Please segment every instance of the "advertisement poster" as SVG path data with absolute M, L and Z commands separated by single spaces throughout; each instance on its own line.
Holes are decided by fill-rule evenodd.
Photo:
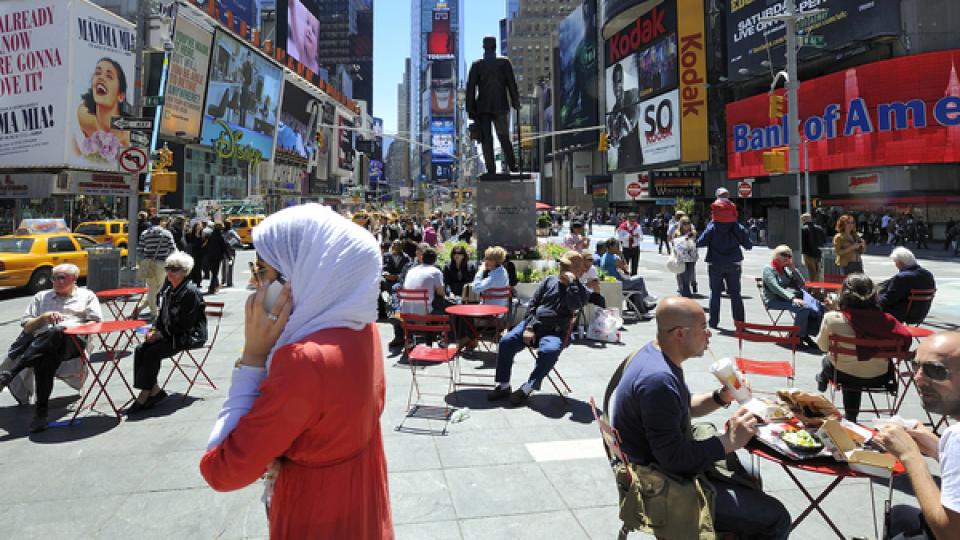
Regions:
M 281 108 L 280 120 L 277 127 L 277 152 L 305 159 L 312 159 L 316 149 L 315 130 L 313 121 L 316 101 L 312 96 L 295 84 L 288 80 L 284 84 L 283 100 Z
M 353 133 L 354 122 L 342 115 L 338 114 L 337 119 L 337 135 L 338 139 L 336 147 L 337 157 L 336 164 L 341 171 L 354 171 L 354 158 Z
M 607 106 L 606 129 L 608 136 L 607 162 L 609 170 L 620 170 L 639 166 L 643 164 L 638 132 L 639 120 L 637 104 L 639 104 L 637 65 L 631 56 L 606 68 L 606 102 Z
M 451 23 L 450 19 L 451 13 L 448 8 L 438 8 L 433 10 L 432 19 L 432 26 L 427 39 L 427 58 L 430 60 L 447 60 L 455 58 L 456 50 L 456 34 L 451 28 Z
M 232 30 L 236 33 L 240 34 L 240 23 L 245 21 L 249 29 L 248 33 L 254 28 L 259 27 L 259 14 L 257 8 L 258 3 L 253 0 L 193 0 L 193 3 L 206 13 L 209 13 L 209 1 L 215 1 L 219 14 L 219 21 L 226 24 L 228 11 L 233 14 L 234 26 Z
M 243 159 L 259 156 L 259 160 L 269 160 L 272 154 L 283 71 L 280 67 L 241 43 L 227 33 L 217 31 L 215 36 L 210 63 L 207 94 L 201 135 L 202 143 L 217 148 L 221 158 L 237 157 Z
M 174 51 L 171 55 L 160 130 L 163 135 L 194 139 L 200 136 L 203 111 L 203 102 L 212 41 L 212 33 L 203 29 L 180 14 L 175 22 Z
M 826 48 L 803 47 L 799 51 L 799 61 L 843 48 L 852 43 L 884 35 L 899 36 L 901 31 L 900 4 L 899 0 L 803 0 L 802 10 L 825 9 L 826 13 L 805 19 L 797 26 L 800 32 L 823 36 L 826 41 Z M 728 77 L 732 80 L 742 80 L 767 71 L 760 63 L 772 56 L 774 63 L 782 63 L 785 55 L 785 26 L 783 22 L 765 22 L 760 18 L 781 15 L 785 12 L 785 0 L 738 2 L 727 2 L 726 16 L 728 63 Z M 739 73 L 740 69 L 748 70 L 745 74 Z
M 277 28 L 278 42 L 286 43 L 285 48 L 286 54 L 298 61 L 314 73 L 320 73 L 319 56 L 320 23 L 318 18 L 319 10 L 315 0 L 280 0 L 277 4 L 278 21 Z M 286 12 L 286 19 L 281 15 Z
M 596 125 L 598 121 L 598 97 L 596 32 L 597 28 L 597 0 L 585 0 L 580 6 L 576 8 L 560 23 L 558 40 L 559 46 L 559 75 L 556 83 L 559 114 L 555 123 L 557 130 L 566 130 Z M 596 141 L 596 133 L 591 131 L 560 135 L 560 146 L 591 143 Z
M 431 110 L 434 115 L 452 115 L 455 108 L 455 103 L 456 93 L 454 87 L 434 87 L 431 91 Z
M 82 2 L 72 2 L 71 63 L 72 70 L 67 121 L 70 128 L 67 138 L 67 164 L 75 168 L 119 172 L 118 157 L 123 150 L 131 145 L 128 131 L 111 129 L 111 119 L 133 116 L 131 103 L 135 73 L 136 34 L 134 25 L 94 5 Z
M 705 20 L 702 0 L 677 0 L 678 6 L 679 64 L 680 73 L 679 82 L 681 128 L 681 158 L 683 162 L 705 161 L 709 160 L 708 107 L 707 100 L 705 36 Z
M 644 165 L 654 165 L 680 160 L 680 143 L 679 94 L 677 90 L 668 93 L 643 102 L 638 106 L 639 118 L 639 133 Z
M 0 67 L 0 163 L 9 167 L 63 165 L 65 156 L 65 127 L 68 113 L 67 96 L 69 86 L 70 20 L 67 4 L 59 1 L 11 0 L 0 2 Z M 11 15 L 16 13 L 22 16 L 18 24 L 12 24 Z
M 860 66 L 801 83 L 799 95 L 801 134 L 808 142 L 810 172 L 933 163 L 948 163 L 960 161 L 960 51 L 953 50 L 908 56 Z M 768 96 L 764 94 L 727 104 L 728 177 L 733 178 L 767 176 L 762 160 L 763 151 L 787 144 L 785 122 L 772 124 L 768 116 Z
M 454 135 L 451 133 L 433 133 L 431 137 L 432 157 L 434 162 L 447 161 L 452 161 L 454 156 Z

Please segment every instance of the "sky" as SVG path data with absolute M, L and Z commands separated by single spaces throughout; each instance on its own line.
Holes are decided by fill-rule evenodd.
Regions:
M 374 115 L 384 119 L 384 134 L 394 134 L 397 130 L 397 86 L 402 80 L 404 61 L 410 54 L 411 33 L 411 0 L 374 0 Z M 482 55 L 482 38 L 486 35 L 499 36 L 499 20 L 505 17 L 505 0 L 464 0 L 465 50 L 461 53 L 467 65 Z

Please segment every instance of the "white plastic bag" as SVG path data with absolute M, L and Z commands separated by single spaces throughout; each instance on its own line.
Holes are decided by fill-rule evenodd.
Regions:
M 612 309 L 599 309 L 594 320 L 590 323 L 587 333 L 587 338 L 592 340 L 613 343 L 620 343 L 620 334 L 619 330 L 623 323 L 623 319 Z
M 676 250 L 672 253 L 671 253 L 666 263 L 667 270 L 675 274 L 679 274 L 685 271 L 685 263 L 679 261 L 676 255 Z

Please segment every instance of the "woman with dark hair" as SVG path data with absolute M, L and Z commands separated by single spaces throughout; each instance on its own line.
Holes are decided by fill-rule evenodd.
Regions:
M 129 116 L 129 109 L 126 105 L 127 79 L 122 67 L 119 63 L 112 59 L 105 57 L 98 61 L 91 79 L 90 88 L 81 97 L 81 103 L 77 111 L 78 124 L 84 140 L 77 140 L 79 152 L 84 156 L 98 152 L 102 157 L 107 149 L 103 144 L 94 145 L 90 137 L 98 132 L 113 134 L 120 146 L 130 146 L 129 131 L 111 129 L 110 123 L 113 117 Z
M 871 339 L 896 339 L 901 341 L 905 351 L 909 349 L 912 338 L 907 328 L 892 316 L 883 312 L 879 306 L 877 290 L 872 280 L 863 273 L 854 273 L 845 279 L 837 301 L 838 311 L 830 311 L 824 317 L 820 332 L 816 339 L 821 350 L 828 351 L 831 335 Z M 886 387 L 892 390 L 896 389 L 896 381 L 892 363 L 887 358 L 872 358 L 875 351 L 864 347 L 857 347 L 857 356 L 838 354 L 835 360 L 832 354 L 827 354 L 822 361 L 822 372 L 816 377 L 819 391 L 825 391 L 829 382 L 834 381 L 843 386 L 842 392 L 845 416 L 850 421 L 857 421 L 861 401 L 861 387 Z
M 453 295 L 460 297 L 463 295 L 463 289 L 464 285 L 473 281 L 478 269 L 469 259 L 466 248 L 460 245 L 456 245 L 451 249 L 449 262 L 442 268 L 443 274 L 444 284 Z
M 836 234 L 833 239 L 834 250 L 836 258 L 836 263 L 841 269 L 843 276 L 864 271 L 861 256 L 865 249 L 865 243 L 856 230 L 856 219 L 846 213 L 838 219 L 835 226 Z

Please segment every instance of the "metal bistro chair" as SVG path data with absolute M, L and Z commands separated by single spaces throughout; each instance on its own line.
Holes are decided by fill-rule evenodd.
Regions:
M 175 371 L 179 371 L 189 384 L 181 399 L 185 401 L 201 374 L 212 389 L 217 389 L 216 385 L 206 373 L 204 367 L 217 341 L 220 327 L 224 312 L 224 302 L 206 301 L 206 317 L 215 321 L 213 331 L 210 335 L 208 340 L 203 346 L 193 349 L 184 350 L 171 358 L 172 366 L 161 388 L 166 387 Z M 196 372 L 191 377 L 184 368 L 187 358 L 191 361 Z
M 458 353 L 457 345 L 448 343 L 448 337 L 451 331 L 450 319 L 449 315 L 427 315 L 405 314 L 401 324 L 404 332 L 404 347 L 407 352 L 407 361 L 410 367 L 412 379 L 408 395 L 407 412 L 421 406 L 420 399 L 423 395 L 430 395 L 430 393 L 422 391 L 418 378 L 429 377 L 447 379 L 447 392 L 439 395 L 446 396 L 454 391 L 454 369 L 452 363 Z M 419 345 L 413 343 L 413 333 L 428 335 L 439 346 Z M 446 364 L 448 368 L 446 375 L 427 375 L 424 366 Z M 444 401 L 443 410 L 448 413 L 450 408 Z M 416 393 L 416 401 L 413 400 Z
M 572 393 L 572 389 L 560 374 L 555 365 L 551 371 L 552 375 L 549 373 L 547 375 L 547 379 L 555 389 L 565 404 L 568 403 L 566 395 Z M 561 348 L 561 353 L 569 346 L 572 333 L 577 321 L 579 310 L 570 319 Z M 526 346 L 528 351 L 534 359 L 535 363 L 538 359 L 538 354 L 535 347 L 531 346 Z M 552 374 L 556 376 L 563 388 L 563 391 L 554 379 Z
M 758 293 L 758 297 L 763 307 L 765 312 L 770 320 L 772 325 L 778 325 L 781 319 L 785 313 L 790 313 L 792 318 L 792 313 L 787 309 L 772 309 L 767 306 L 765 290 L 764 289 L 762 277 L 755 277 L 755 282 Z M 775 311 L 777 313 L 776 317 L 772 316 Z
M 480 296 L 481 303 L 506 300 L 508 312 L 504 315 L 475 321 L 474 326 L 482 343 L 482 338 L 487 337 L 490 344 L 488 348 L 489 352 L 494 352 L 492 348 L 494 344 L 498 344 L 504 332 L 508 329 L 509 323 L 512 319 L 513 311 L 513 301 L 514 295 L 512 287 L 506 287 L 490 288 L 482 292 Z
M 937 289 L 911 289 L 908 296 L 907 314 L 909 315 L 912 311 L 915 303 L 922 303 L 927 304 L 928 308 L 932 305 Z M 924 319 L 916 320 L 904 320 L 905 323 L 918 327 L 924 322 L 925 316 Z
M 740 321 L 735 321 L 735 336 L 738 340 L 739 354 L 736 358 L 737 367 L 742 373 L 786 378 L 788 387 L 792 387 L 796 371 L 796 354 L 800 341 L 798 326 L 774 325 L 757 324 Z M 743 356 L 744 341 L 759 343 L 773 343 L 790 347 L 791 351 L 791 357 L 790 361 L 780 360 L 756 360 L 747 358 Z M 762 334 L 756 332 L 767 332 Z
M 908 352 L 903 347 L 900 341 L 891 339 L 867 339 L 831 334 L 829 338 L 829 349 L 828 354 L 832 355 L 834 365 L 839 372 L 840 354 L 857 359 L 857 347 L 869 347 L 877 350 L 871 358 L 886 359 L 893 364 L 895 376 L 899 373 L 898 368 L 900 363 L 906 361 Z M 903 399 L 896 399 L 896 391 L 891 392 L 886 386 L 871 387 L 867 386 L 846 385 L 847 389 L 854 390 L 859 390 L 867 395 L 873 408 L 866 409 L 861 408 L 861 412 L 871 412 L 879 418 L 882 414 L 896 415 Z M 831 381 L 831 402 L 835 401 L 836 390 L 842 390 L 845 386 L 835 381 Z M 887 408 L 879 408 L 873 394 L 885 394 L 887 402 Z M 895 402 L 891 403 L 891 393 Z

